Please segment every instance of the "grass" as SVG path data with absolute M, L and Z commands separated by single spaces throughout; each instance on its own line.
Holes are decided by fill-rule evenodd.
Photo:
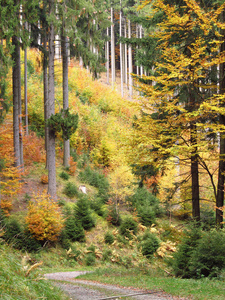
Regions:
M 79 277 L 79 278 L 98 281 L 103 283 L 119 285 L 122 286 L 127 287 L 131 286 L 137 288 L 152 290 L 160 290 L 175 296 L 186 297 L 190 298 L 194 300 L 225 300 L 225 295 L 224 280 L 210 280 L 206 278 L 200 280 L 175 278 L 163 276 L 163 274 L 156 274 L 159 272 L 156 270 L 149 270 L 148 274 L 141 274 L 140 270 L 133 270 L 118 268 L 111 268 L 101 268 L 97 269 L 92 273 L 88 273 Z
M 0 258 L 1 256 L 0 265 L 0 283 L 1 281 L 0 290 L 0 299 L 5 300 L 20 300 L 40 299 L 59 300 L 63 300 L 70 299 L 58 288 L 53 286 L 50 282 L 45 280 L 40 274 L 39 268 L 33 268 L 32 271 L 30 268 L 35 263 L 26 266 L 22 265 L 23 255 L 18 252 L 16 252 L 9 247 L 5 245 L 0 245 Z M 28 272 L 29 268 L 31 271 Z

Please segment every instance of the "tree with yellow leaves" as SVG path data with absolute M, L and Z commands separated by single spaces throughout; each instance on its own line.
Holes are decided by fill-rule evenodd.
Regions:
M 192 217 L 200 221 L 200 199 L 199 166 L 203 167 L 209 174 L 215 187 L 212 176 L 202 155 L 207 150 L 212 134 L 224 129 L 223 123 L 219 128 L 213 125 L 217 122 L 215 114 L 206 113 L 201 109 L 205 104 L 212 108 L 212 103 L 218 102 L 217 91 L 217 86 L 219 79 L 217 72 L 217 65 L 225 62 L 225 54 L 220 48 L 223 42 L 221 32 L 224 27 L 224 23 L 220 21 L 220 15 L 224 10 L 225 4 L 214 4 L 213 0 L 210 6 L 202 5 L 201 1 L 193 0 L 174 1 L 158 0 L 148 0 L 143 2 L 142 6 L 151 5 L 151 12 L 147 19 L 152 20 L 156 15 L 161 15 L 160 21 L 151 33 L 152 37 L 157 41 L 157 50 L 159 55 L 150 76 L 142 77 L 137 84 L 144 95 L 141 102 L 142 108 L 142 116 L 135 121 L 137 132 L 132 146 L 138 148 L 136 159 L 140 159 L 139 164 L 150 163 L 161 167 L 164 161 L 170 157 L 183 158 L 183 162 L 190 165 L 192 212 Z M 221 94 L 220 103 L 224 103 L 225 97 Z

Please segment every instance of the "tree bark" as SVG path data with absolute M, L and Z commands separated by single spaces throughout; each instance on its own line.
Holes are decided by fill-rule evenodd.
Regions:
M 124 67 L 125 65 L 124 71 L 125 69 L 124 76 L 124 82 L 127 86 L 128 81 L 127 78 L 128 78 L 127 74 L 128 66 L 127 51 L 127 45 L 125 42 L 124 47 L 124 54 L 125 52 L 124 59 Z M 125 17 L 125 24 L 124 37 L 127 38 L 127 21 Z
M 21 119 L 21 83 L 20 62 L 20 44 L 19 39 L 17 36 L 13 36 L 12 39 L 12 43 L 14 47 L 14 51 L 12 55 L 13 63 L 12 77 L 13 85 L 13 135 L 14 143 L 15 163 L 15 167 L 22 166 L 23 162 L 22 156 L 20 155 L 23 155 L 21 151 L 22 149 L 21 145 L 22 143 L 21 126 L 22 128 Z
M 131 75 L 133 71 L 132 56 L 132 47 L 130 43 L 128 46 L 128 60 L 129 64 L 128 62 L 129 74 L 129 94 L 130 98 L 132 98 L 133 92 L 133 82 L 132 75 Z M 128 38 L 131 39 L 131 23 L 129 19 L 128 22 Z
M 24 98 L 25 114 L 25 132 L 27 136 L 29 134 L 28 123 L 28 111 L 27 94 L 27 50 L 25 47 L 24 52 Z
M 47 112 L 47 117 L 48 119 L 53 115 L 55 114 L 55 110 L 54 87 L 54 26 L 51 21 L 49 32 L 49 58 L 48 65 L 49 69 L 48 80 L 48 91 Z M 48 128 L 48 139 L 47 150 L 48 172 L 48 192 L 54 200 L 55 198 L 56 200 L 56 177 L 55 154 L 55 133 Z M 51 0 L 49 2 L 49 13 L 51 16 L 54 12 L 54 2 Z
M 47 117 L 47 112 L 48 94 L 48 58 L 47 39 L 47 35 L 45 31 L 43 34 L 43 85 L 44 103 L 44 112 L 45 130 L 45 142 L 46 160 L 46 170 L 48 167 L 48 158 L 47 153 L 48 135 L 48 129 L 46 125 Z M 45 25 L 47 24 L 43 24 L 43 27 L 47 26 Z
M 225 138 L 224 133 L 220 133 L 220 139 L 219 137 L 220 145 L 220 157 L 219 161 L 218 178 L 217 194 L 216 201 L 216 225 L 222 228 L 223 226 L 223 211 L 217 208 L 222 208 L 224 205 L 224 195 L 225 165 Z M 220 94 L 224 94 L 225 92 L 225 63 L 221 63 L 223 64 L 220 64 L 220 83 L 219 90 Z M 221 33 L 223 37 L 223 44 L 222 42 L 221 47 L 220 51 L 222 52 L 225 51 L 225 30 L 223 29 Z M 225 125 L 225 117 L 222 115 L 219 116 L 220 124 Z M 221 17 L 222 21 L 225 22 L 225 12 L 222 12 Z
M 112 82 L 112 86 L 114 86 L 115 81 L 116 77 L 115 70 L 115 42 L 114 27 L 114 23 L 113 8 L 111 8 L 111 23 L 112 21 L 111 30 L 111 74 Z
M 124 76 L 123 67 L 123 49 L 121 41 L 120 44 L 120 66 L 121 88 L 121 94 L 123 98 L 124 95 L 123 80 Z M 120 10 L 120 25 L 119 23 L 120 27 L 119 29 L 120 33 L 120 37 L 122 37 L 122 7 Z M 121 0 L 120 1 L 120 6 L 121 4 Z
M 107 39 L 106 44 L 106 63 L 107 79 L 107 84 L 109 84 L 109 42 Z M 107 34 L 106 32 L 108 38 L 109 34 L 109 29 L 107 26 Z
M 199 186 L 199 166 L 197 150 L 197 128 L 195 122 L 192 122 L 190 126 L 191 136 L 190 143 L 193 148 L 191 152 L 191 169 L 192 189 L 192 214 L 193 218 L 197 221 L 200 221 L 200 205 Z
M 62 51 L 63 71 L 63 109 L 65 110 L 69 108 L 68 95 L 68 40 L 66 36 L 64 31 L 61 38 L 62 46 Z M 64 139 L 64 149 L 63 164 L 65 167 L 69 167 L 70 151 L 70 143 L 69 139 L 67 140 Z

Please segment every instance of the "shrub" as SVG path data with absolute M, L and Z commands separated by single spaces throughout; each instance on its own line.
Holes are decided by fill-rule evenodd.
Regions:
M 100 216 L 104 216 L 105 214 L 105 210 L 103 202 L 102 204 L 102 199 L 100 198 L 95 198 L 92 202 L 91 200 L 90 207 Z
M 121 217 L 118 210 L 115 205 L 110 205 L 108 209 L 107 218 L 106 218 L 109 223 L 115 226 L 120 226 L 121 222 Z
M 80 257 L 81 253 L 81 251 L 76 249 L 77 248 L 73 245 L 72 244 L 70 248 L 68 252 L 67 250 L 67 258 L 72 259 L 76 261 L 78 261 Z
M 139 245 L 139 249 L 141 249 L 142 254 L 148 258 L 151 258 L 154 253 L 156 252 L 160 245 L 159 239 L 153 234 L 148 232 L 142 238 L 142 240 Z
M 20 224 L 19 223 L 16 219 L 8 219 L 5 223 L 4 229 L 4 233 L 3 237 L 8 243 L 12 243 L 15 248 L 20 249 L 22 248 L 23 242 L 23 231 Z
M 63 219 L 62 214 L 58 205 L 55 201 L 51 199 L 49 195 L 45 194 L 38 194 L 33 196 L 33 201 L 29 203 L 28 208 L 28 212 L 25 220 L 26 220 L 27 227 L 29 231 L 37 240 L 44 241 L 56 241 L 60 234 L 63 227 Z
M 134 208 L 136 208 L 137 211 L 141 221 L 143 225 L 147 226 L 151 226 L 155 221 L 155 217 L 161 215 L 162 213 L 162 209 L 161 209 L 159 204 L 159 200 L 145 188 L 144 187 L 142 188 L 138 188 L 134 195 L 133 196 L 129 198 L 129 200 Z
M 102 255 L 102 260 L 105 261 L 109 261 L 112 255 L 112 250 L 110 249 L 104 249 Z
M 96 247 L 94 246 L 96 245 L 91 245 L 86 249 L 90 252 L 88 253 L 92 253 L 95 254 Z
M 137 234 L 138 226 L 137 222 L 131 217 L 128 216 L 123 219 L 119 229 L 120 234 L 124 235 L 125 236 L 130 239 L 132 239 L 132 233 L 136 235 Z
M 137 214 L 139 218 L 141 223 L 145 226 L 150 226 L 155 223 L 156 215 L 154 209 L 153 211 L 153 207 L 148 206 L 148 204 L 147 204 L 143 206 L 139 205 L 137 206 L 137 210 L 138 214 Z
M 38 251 L 42 246 L 41 242 L 35 239 L 27 229 L 23 230 L 22 226 L 20 224 L 17 220 L 12 218 L 5 221 L 4 232 L 3 238 L 4 238 L 6 242 L 10 243 L 15 249 L 30 251 L 28 252 Z
M 225 231 L 220 231 L 213 230 L 202 233 L 202 237 L 199 239 L 196 247 L 193 251 L 190 261 L 190 267 L 191 277 L 197 278 L 206 277 L 217 277 L 220 273 L 222 269 L 225 269 Z
M 85 233 L 83 228 L 80 222 L 73 217 L 75 216 L 70 216 L 66 218 L 64 232 L 65 230 L 66 237 L 73 242 L 76 241 L 82 242 L 85 241 Z
M 105 203 L 108 199 L 108 196 L 109 184 L 107 179 L 104 174 L 99 173 L 98 171 L 94 170 L 91 169 L 90 166 L 87 166 L 84 170 L 79 173 L 79 179 L 84 182 L 89 184 L 97 188 L 98 188 L 98 196 L 102 198 L 104 201 Z
M 88 230 L 95 226 L 95 221 L 93 217 L 92 216 L 88 199 L 84 196 L 82 196 L 76 203 L 75 207 L 74 208 L 74 215 L 77 220 L 79 220 L 82 226 L 85 230 Z
M 63 191 L 68 197 L 72 198 L 76 196 L 78 196 L 79 192 L 77 187 L 74 183 L 68 182 L 64 189 L 64 191 Z
M 85 258 L 85 263 L 87 266 L 91 266 L 95 265 L 96 261 L 96 258 L 94 254 L 92 253 L 88 253 Z
M 35 239 L 31 233 L 26 229 L 24 232 L 23 237 L 23 244 L 21 249 L 30 252 L 35 252 L 39 251 L 42 247 L 42 242 Z
M 69 178 L 69 174 L 63 171 L 59 174 L 60 178 L 61 178 L 65 180 L 68 180 Z
M 67 249 L 67 250 L 71 248 L 71 242 L 68 237 L 65 230 L 62 230 L 61 235 L 60 233 L 59 240 L 58 238 L 60 244 L 63 249 Z
M 113 234 L 109 232 L 106 232 L 104 238 L 105 243 L 110 245 L 113 244 L 113 243 L 115 239 Z
M 168 261 L 168 263 L 172 266 L 175 276 L 178 276 L 184 278 L 191 278 L 192 276 L 190 269 L 191 267 L 191 258 L 195 248 L 197 247 L 198 241 L 200 239 L 201 235 L 201 229 L 199 228 L 195 225 L 190 225 L 192 226 L 185 231 L 185 235 L 181 241 L 181 242 L 178 248 L 178 251 L 174 253 L 173 258 L 172 260 Z
M 154 195 L 149 192 L 146 188 L 142 187 L 143 188 L 138 188 L 133 196 L 128 199 L 131 201 L 132 205 L 136 206 L 137 204 L 142 205 L 144 205 L 146 202 L 147 201 L 150 207 L 151 206 L 155 206 L 157 207 L 159 205 L 159 201 Z
M 89 162 L 89 153 L 84 153 L 86 152 L 82 153 L 79 157 L 79 159 L 77 163 L 77 167 L 80 169 L 84 168 Z

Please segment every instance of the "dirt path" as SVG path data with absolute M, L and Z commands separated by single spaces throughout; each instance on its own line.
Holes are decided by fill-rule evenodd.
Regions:
M 75 271 L 73 272 L 65 272 L 53 273 L 45 274 L 45 277 L 49 279 L 54 280 L 54 284 L 61 288 L 69 296 L 71 300 L 86 300 L 121 299 L 126 299 L 147 300 L 175 300 L 182 299 L 169 295 L 165 294 L 162 292 L 142 290 L 131 288 L 127 288 L 111 285 L 85 280 L 76 279 L 76 277 L 85 273 L 86 272 L 82 272 Z M 119 297 L 124 296 L 121 298 Z

